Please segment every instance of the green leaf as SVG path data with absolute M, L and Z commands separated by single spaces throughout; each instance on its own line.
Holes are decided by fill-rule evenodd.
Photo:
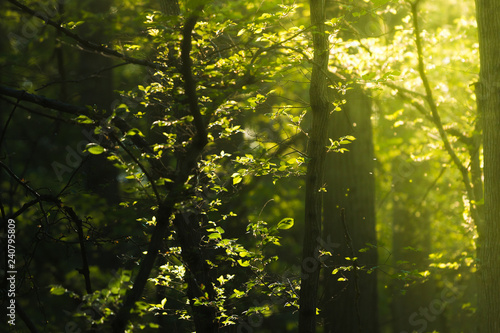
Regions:
M 240 298 L 244 296 L 245 294 L 245 292 L 237 290 L 238 289 L 234 289 L 233 291 L 234 293 L 229 297 L 232 298 Z
M 240 259 L 236 261 L 240 264 L 240 266 L 244 267 L 248 267 L 250 264 L 251 263 L 247 260 L 244 261 Z
M 88 117 L 84 115 L 81 115 L 79 116 L 74 120 L 81 124 L 93 124 L 93 121 Z
M 235 185 L 241 182 L 242 180 L 242 178 L 240 174 L 238 173 L 233 173 L 231 177 L 233 178 L 233 185 Z
M 97 144 L 93 143 L 90 143 L 86 146 L 86 150 L 90 153 L 96 155 L 102 154 L 105 150 L 103 147 Z
M 138 135 L 142 137 L 144 137 L 144 136 L 140 130 L 136 128 L 132 128 L 134 129 L 130 129 L 126 134 L 126 136 L 133 136 Z
M 50 288 L 50 293 L 54 295 L 63 295 L 66 291 L 66 289 L 64 287 L 60 286 L 54 286 Z
M 208 238 L 211 239 L 220 239 L 222 238 L 220 233 L 216 232 L 217 233 L 212 233 L 208 235 Z
M 294 219 L 292 218 L 284 218 L 278 223 L 277 228 L 285 230 L 286 229 L 290 229 L 294 224 Z

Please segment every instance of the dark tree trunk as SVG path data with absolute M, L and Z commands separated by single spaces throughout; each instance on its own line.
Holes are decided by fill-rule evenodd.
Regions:
M 328 268 L 324 270 L 324 279 L 325 289 L 322 304 L 322 313 L 325 333 L 338 332 L 346 333 L 355 332 L 378 332 L 377 287 L 377 272 L 368 273 L 367 269 L 377 265 L 377 249 L 366 244 L 376 245 L 375 214 L 375 187 L 373 171 L 374 159 L 371 118 L 371 106 L 370 99 L 358 86 L 345 95 L 347 102 L 342 112 L 335 112 L 330 121 L 330 137 L 334 140 L 342 136 L 351 135 L 357 139 L 345 147 L 350 150 L 344 154 L 333 152 L 327 154 L 325 176 L 327 191 L 325 195 L 324 216 L 324 237 L 331 243 L 339 245 L 332 253 L 333 259 L 325 262 Z M 352 257 L 352 251 L 358 259 L 354 266 L 365 267 L 347 272 L 340 270 L 337 274 L 332 275 L 333 268 L 353 265 L 353 261 L 347 261 L 345 257 Z M 345 209 L 345 227 L 341 218 L 341 209 Z M 368 252 L 358 253 L 362 248 L 369 248 Z M 345 277 L 348 281 L 337 281 L 341 277 Z M 351 240 L 346 240 L 346 229 Z
M 393 160 L 391 165 L 392 177 L 392 264 L 396 271 L 394 273 L 410 272 L 416 269 L 423 272 L 428 266 L 427 258 L 430 252 L 429 220 L 424 208 L 418 210 L 419 217 L 415 217 L 415 207 L 419 205 L 413 199 L 419 200 L 421 196 L 415 194 L 415 189 L 410 188 L 414 182 L 420 184 L 420 187 L 425 188 L 425 182 L 417 167 L 410 158 L 399 157 Z M 432 287 L 430 282 L 423 284 L 415 283 L 415 278 L 400 276 L 400 279 L 394 279 L 391 284 L 392 294 L 391 306 L 392 324 L 392 332 L 398 332 L 425 329 L 435 325 L 436 317 L 431 314 L 431 322 L 418 311 L 427 307 L 432 299 Z M 409 183 L 411 178 L 413 182 Z
M 500 30 L 500 2 L 490 0 L 476 0 L 476 12 L 479 36 L 480 66 L 480 76 L 476 89 L 478 109 L 483 119 L 484 151 L 484 207 L 485 219 L 484 224 L 478 226 L 479 240 L 478 247 L 479 271 L 478 302 L 478 324 L 480 333 L 493 333 L 500 332 L 500 215 L 500 56 L 500 40 L 497 35 Z
M 317 297 L 320 267 L 318 262 L 319 244 L 321 240 L 322 200 L 323 175 L 328 131 L 327 127 L 330 108 L 328 96 L 328 84 L 327 79 L 329 52 L 327 35 L 325 33 L 325 2 L 321 0 L 310 0 L 311 23 L 313 27 L 313 41 L 314 55 L 310 89 L 310 100 L 312 116 L 312 127 L 309 133 L 309 139 L 307 153 L 309 159 L 306 176 L 305 221 L 303 251 L 301 286 L 299 304 L 299 333 L 312 333 L 316 331 L 316 319 Z

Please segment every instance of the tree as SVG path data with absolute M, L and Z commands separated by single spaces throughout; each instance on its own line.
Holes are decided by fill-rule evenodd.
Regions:
M 316 319 L 319 278 L 320 269 L 319 262 L 319 246 L 321 238 L 322 218 L 322 201 L 324 166 L 328 134 L 328 117 L 331 106 L 328 96 L 328 83 L 327 79 L 329 54 L 328 39 L 325 29 L 326 14 L 325 2 L 320 0 L 310 0 L 310 6 L 311 24 L 313 28 L 313 47 L 314 53 L 310 87 L 309 91 L 312 116 L 312 123 L 309 135 L 307 154 L 309 160 L 307 165 L 306 180 L 304 241 L 303 245 L 301 285 L 299 302 L 299 333 L 312 333 L 316 331 Z
M 377 273 L 372 270 L 377 264 L 377 239 L 375 229 L 375 196 L 374 159 L 371 120 L 371 101 L 361 87 L 351 85 L 345 95 L 340 96 L 347 102 L 342 107 L 342 111 L 338 111 L 333 114 L 330 121 L 330 138 L 341 138 L 344 143 L 354 140 L 345 146 L 346 153 L 332 152 L 327 156 L 325 182 L 326 192 L 324 196 L 325 203 L 323 215 L 324 221 L 324 238 L 333 243 L 338 244 L 338 248 L 331 250 L 333 258 L 324 262 L 329 269 L 324 269 L 324 296 L 322 311 L 325 332 L 356 332 L 368 329 L 375 333 L 378 328 L 377 293 Z
M 492 1 L 476 0 L 476 14 L 478 27 L 480 62 L 480 73 L 479 80 L 476 85 L 477 105 L 482 118 L 484 155 L 484 206 L 485 216 L 484 223 L 478 226 L 479 241 L 478 246 L 479 274 L 478 305 L 479 316 L 478 321 L 479 332 L 484 333 L 496 332 L 500 330 L 500 280 L 500 233 L 500 134 L 500 89 L 498 85 L 500 62 L 498 55 L 500 51 L 500 42 L 496 35 L 500 28 L 500 7 L 498 3 Z
M 32 188 L 18 173 L 22 161 L 9 155 L 9 162 L 0 164 L 9 181 L 2 186 L 11 186 L 8 209 L 2 209 L 2 220 L 19 219 L 25 227 L 22 231 L 34 238 L 32 215 L 41 221 L 39 226 L 54 246 L 79 247 L 79 269 L 85 284 L 67 282 L 70 268 L 60 267 L 58 279 L 40 278 L 53 296 L 67 297 L 78 305 L 74 319 L 88 328 L 98 327 L 116 332 L 157 326 L 152 314 L 169 315 L 180 331 L 214 332 L 225 326 L 245 327 L 247 317 L 274 310 L 284 302 L 296 304 L 296 282 L 270 280 L 268 267 L 277 257 L 268 254 L 267 247 L 279 245 L 278 231 L 292 228 L 294 219 L 286 218 L 269 226 L 262 220 L 248 222 L 236 218 L 229 203 L 250 179 L 267 176 L 277 179 L 301 173 L 302 156 L 280 142 L 287 141 L 284 133 L 277 131 L 276 140 L 261 141 L 252 137 L 243 142 L 243 110 L 255 111 L 271 92 L 270 81 L 303 60 L 303 29 L 292 26 L 284 32 L 270 34 L 266 27 L 276 27 L 278 22 L 295 11 L 293 6 L 284 6 L 280 12 L 235 18 L 238 24 L 227 19 L 230 10 L 215 2 L 203 8 L 204 2 L 181 4 L 182 15 L 170 4 L 162 8 L 169 16 L 153 10 L 140 15 L 146 22 L 136 23 L 148 34 L 127 38 L 128 44 L 105 45 L 88 40 L 79 34 L 78 23 L 60 24 L 41 10 L 10 0 L 9 16 L 29 15 L 41 27 L 50 36 L 54 31 L 67 43 L 90 52 L 108 56 L 120 63 L 104 70 L 115 70 L 116 82 L 128 82 L 137 74 L 142 80 L 125 83 L 119 99 L 88 107 L 72 104 L 24 90 L 16 79 L 0 88 L 5 104 L 13 106 L 11 116 L 4 119 L 6 130 L 12 117 L 15 121 L 10 126 L 20 126 L 22 119 L 16 112 L 18 105 L 30 115 L 41 116 L 45 123 L 57 122 L 77 127 L 89 141 L 77 142 L 78 152 L 70 147 L 69 165 L 54 164 L 63 183 L 52 182 L 53 174 L 48 173 L 46 186 Z M 102 207 L 101 194 L 93 196 L 79 186 L 80 172 L 88 157 L 81 157 L 83 147 L 87 154 L 104 157 L 118 168 L 120 179 L 119 205 L 125 212 Z M 108 262 L 99 258 L 100 251 L 130 256 L 115 274 L 108 272 Z M 45 323 L 47 329 L 54 330 L 61 325 L 54 312 Z M 283 162 L 281 154 L 297 155 L 293 163 Z M 136 9 L 132 3 L 122 2 L 122 12 Z M 250 300 L 262 299 L 261 306 L 247 306 Z M 85 196 L 70 196 L 69 191 L 76 188 Z M 128 31 L 132 19 L 124 15 L 121 19 L 129 23 L 123 30 Z M 31 199 L 23 205 L 23 191 L 27 191 Z M 100 216 L 97 223 L 80 215 Z M 224 239 L 225 228 L 237 237 Z M 25 275 L 30 265 L 30 259 L 20 269 Z M 57 303 L 47 294 L 42 301 Z M 11 146 L 15 140 L 9 135 L 5 140 Z M 281 147 L 275 154 L 268 145 Z M 48 85 L 67 84 L 58 80 Z M 26 319 L 26 325 L 32 327 L 32 319 Z M 44 238 L 39 241 L 44 244 L 51 243 Z M 33 75 L 27 67 L 25 75 Z M 89 21 L 95 14 L 87 13 Z M 100 211 L 109 213 L 106 219 Z M 114 229 L 108 223 L 121 226 Z M 170 321 L 158 321 L 163 326 Z M 130 72 L 119 70 L 126 66 Z

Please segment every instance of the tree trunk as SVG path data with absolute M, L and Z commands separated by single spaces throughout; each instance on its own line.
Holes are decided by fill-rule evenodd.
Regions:
M 325 0 L 310 0 L 310 7 L 311 23 L 314 28 L 313 35 L 314 58 L 309 92 L 312 115 L 312 127 L 310 132 L 307 152 L 309 160 L 307 168 L 306 179 L 305 220 L 301 284 L 299 304 L 299 333 L 311 333 L 316 331 L 316 318 L 317 296 L 319 278 L 318 245 L 321 240 L 321 226 L 322 196 L 324 161 L 326 154 L 326 150 L 328 130 L 327 126 L 330 107 L 328 96 L 328 87 L 327 76 L 329 55 L 328 38 L 325 32 Z
M 484 224 L 478 226 L 479 240 L 478 244 L 479 274 L 478 299 L 478 324 L 480 333 L 493 333 L 500 332 L 500 215 L 500 56 L 500 40 L 497 35 L 500 30 L 500 2 L 491 0 L 476 0 L 476 12 L 478 28 L 480 59 L 480 72 L 479 81 L 476 87 L 478 109 L 483 119 L 484 151 L 484 199 L 485 219 Z
M 375 186 L 373 172 L 374 158 L 371 119 L 371 101 L 358 86 L 348 92 L 346 96 L 347 103 L 343 111 L 334 113 L 330 122 L 330 137 L 334 140 L 342 136 L 354 135 L 357 139 L 346 147 L 350 151 L 343 154 L 332 152 L 327 155 L 325 180 L 327 187 L 324 211 L 324 237 L 331 243 L 340 244 L 332 253 L 333 259 L 326 262 L 328 269 L 324 269 L 324 279 L 325 289 L 322 310 L 325 333 L 336 332 L 378 332 L 377 289 L 377 276 L 375 272 L 367 274 L 367 269 L 377 265 L 377 251 L 374 247 L 363 253 L 357 253 L 360 249 L 369 247 L 367 243 L 376 245 L 375 212 Z M 352 257 L 350 246 L 358 258 L 357 265 L 366 267 L 366 269 L 332 274 L 333 269 L 340 266 L 351 266 L 354 262 L 345 260 L 346 257 Z M 346 240 L 346 232 L 341 219 L 341 209 L 345 209 L 345 220 L 348 232 L 352 240 L 350 245 Z M 346 277 L 348 281 L 337 281 L 342 276 Z
M 415 270 L 422 271 L 426 270 L 429 264 L 427 259 L 431 251 L 430 236 L 430 220 L 428 211 L 419 201 L 422 197 L 420 189 L 425 190 L 427 186 L 424 174 L 428 169 L 424 165 L 415 163 L 409 158 L 401 158 L 393 159 L 391 167 L 393 178 L 392 183 L 393 189 L 391 194 L 392 198 L 392 260 L 395 273 L 411 272 Z M 433 280 L 424 283 L 416 282 L 411 273 L 409 277 L 403 276 L 399 279 L 393 279 L 391 284 L 392 294 L 391 306 L 392 324 L 392 332 L 432 331 L 440 322 L 437 317 L 443 318 L 442 314 L 434 310 L 429 314 L 424 313 L 433 299 Z M 420 184 L 417 189 L 413 184 Z

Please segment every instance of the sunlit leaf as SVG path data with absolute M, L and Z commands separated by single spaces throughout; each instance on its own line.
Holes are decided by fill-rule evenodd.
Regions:
M 87 145 L 86 150 L 90 153 L 96 155 L 102 154 L 105 150 L 102 146 L 99 145 L 94 143 L 91 143 Z
M 294 224 L 294 219 L 292 218 L 284 218 L 278 223 L 277 228 L 285 230 L 286 229 L 290 229 Z

